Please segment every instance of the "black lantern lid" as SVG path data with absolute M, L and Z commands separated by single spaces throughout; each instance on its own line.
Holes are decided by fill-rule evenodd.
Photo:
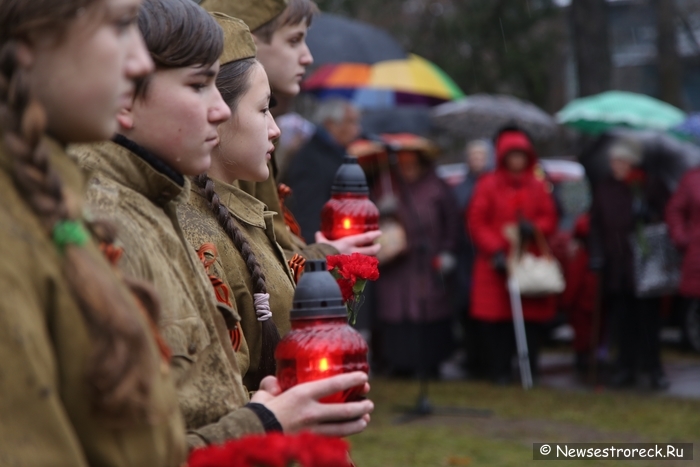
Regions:
M 327 270 L 327 262 L 323 260 L 308 260 L 305 265 L 304 273 L 298 283 L 294 295 L 292 309 L 290 315 L 290 319 L 338 318 L 347 317 L 347 311 L 343 301 L 341 292 L 336 280 Z
M 332 189 L 332 194 L 343 193 L 369 194 L 369 191 L 365 174 L 354 156 L 344 155 L 343 163 L 337 171 L 333 182 Z

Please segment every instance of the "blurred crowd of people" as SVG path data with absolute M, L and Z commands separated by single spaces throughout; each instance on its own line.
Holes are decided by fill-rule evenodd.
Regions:
M 380 209 L 384 232 L 392 252 L 380 255 L 382 276 L 369 293 L 360 327 L 372 330 L 375 370 L 397 376 L 439 376 L 441 365 L 458 350 L 467 357 L 462 361 L 468 377 L 486 378 L 500 385 L 513 381 L 516 348 L 508 280 L 509 270 L 526 252 L 537 257 L 555 257 L 567 284 L 563 293 L 521 297 L 531 369 L 537 381 L 540 351 L 555 323 L 564 317 L 574 330 L 573 345 L 575 367 L 584 377 L 593 365 L 605 370 L 605 382 L 612 387 L 628 387 L 639 383 L 656 390 L 668 388 L 660 357 L 661 315 L 671 296 L 697 297 L 700 257 L 692 241 L 700 221 L 700 194 L 693 183 L 700 170 L 689 171 L 673 195 L 664 181 L 644 168 L 643 147 L 632 139 L 618 137 L 606 150 L 607 177 L 593 185 L 590 209 L 578 215 L 570 229 L 561 230 L 561 203 L 553 184 L 538 159 L 533 142 L 526 132 L 516 127 L 504 127 L 490 140 L 469 141 L 464 151 L 466 174 L 458 183 L 449 185 L 435 172 L 436 149 L 431 142 L 415 135 L 381 135 L 374 154 L 351 142 L 361 135 L 357 112 L 348 101 L 332 100 L 318 106 L 316 134 L 288 160 L 283 178 L 295 190 L 289 206 L 311 233 L 317 230 L 322 203 L 329 198 L 333 176 L 346 150 L 359 156 L 369 178 L 373 198 Z M 639 291 L 640 276 L 651 274 L 639 265 L 671 241 L 684 256 L 680 290 Z M 649 226 L 662 226 L 662 243 L 644 233 Z M 310 164 L 311 157 L 323 159 L 323 163 Z

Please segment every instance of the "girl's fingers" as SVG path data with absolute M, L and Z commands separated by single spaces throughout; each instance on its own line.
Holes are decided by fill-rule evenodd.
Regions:
M 279 395 L 282 391 L 280 386 L 276 377 L 272 376 L 266 376 L 260 383 L 259 389 L 268 392 L 274 396 Z
M 370 256 L 376 256 L 380 250 L 381 249 L 381 245 L 377 244 L 374 245 L 365 247 L 357 247 L 353 248 L 353 252 L 354 252 Z
M 357 247 L 363 245 L 373 242 L 381 236 L 381 231 L 377 230 L 376 231 L 372 231 L 361 234 L 354 235 L 346 237 L 345 236 L 343 240 L 347 241 L 350 244 Z
M 315 242 L 318 243 L 329 243 L 329 240 L 319 231 L 318 230 L 315 234 Z
M 367 383 L 368 377 L 366 373 L 357 371 L 355 372 L 338 375 L 328 378 L 298 385 L 294 389 L 298 391 L 307 391 L 308 396 L 316 400 L 353 387 L 363 385 Z
M 320 424 L 337 423 L 346 423 L 361 419 L 373 411 L 375 405 L 369 399 L 364 401 L 330 404 L 319 404 L 315 409 L 316 414 L 313 418 Z
M 341 423 L 330 423 L 317 425 L 311 428 L 310 431 L 321 435 L 337 437 L 345 437 L 362 432 L 367 426 L 367 421 L 363 418 L 353 421 Z

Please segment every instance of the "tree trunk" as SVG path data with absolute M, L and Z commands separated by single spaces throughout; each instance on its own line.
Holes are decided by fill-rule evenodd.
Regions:
M 572 0 L 570 10 L 573 34 L 574 49 L 576 57 L 579 89 L 578 93 L 580 97 L 596 94 L 609 90 L 611 86 L 611 64 L 608 25 L 607 5 L 605 0 Z
M 657 59 L 659 78 L 659 98 L 672 105 L 682 108 L 682 90 L 681 67 L 680 59 L 677 47 L 676 30 L 676 12 L 674 0 L 652 0 L 657 21 Z

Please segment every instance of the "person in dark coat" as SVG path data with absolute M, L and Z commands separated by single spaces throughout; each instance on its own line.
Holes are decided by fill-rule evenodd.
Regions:
M 458 262 L 455 281 L 458 289 L 466 292 L 452 295 L 453 304 L 459 323 L 462 328 L 462 347 L 467 355 L 464 361 L 464 367 L 469 377 L 479 377 L 484 375 L 485 367 L 478 350 L 478 336 L 479 332 L 477 322 L 469 315 L 469 308 L 472 286 L 472 278 L 476 249 L 469 233 L 469 228 L 465 223 L 464 227 L 460 232 L 457 257 Z M 471 200 L 477 183 L 480 178 L 492 170 L 494 165 L 492 144 L 486 140 L 472 140 L 465 147 L 465 161 L 467 169 L 467 173 L 464 180 L 455 186 L 453 190 L 457 203 L 457 208 L 462 218 L 466 217 L 466 210 Z
M 634 262 L 631 240 L 641 226 L 663 222 L 665 209 L 670 194 L 661 180 L 641 170 L 642 150 L 633 140 L 619 139 L 609 149 L 610 166 L 613 175 L 600 183 L 594 190 L 591 212 L 591 231 L 589 248 L 591 257 L 591 268 L 602 273 L 602 283 L 605 305 L 611 316 L 611 331 L 617 346 L 616 370 L 609 382 L 614 388 L 634 385 L 639 369 L 648 376 L 650 388 L 663 389 L 669 386 L 661 367 L 659 335 L 660 325 L 660 300 L 653 298 L 636 298 Z
M 288 168 L 281 176 L 281 182 L 293 189 L 287 205 L 294 215 L 301 229 L 302 235 L 307 243 L 314 243 L 321 224 L 320 216 L 323 205 L 330 199 L 333 180 L 338 169 L 341 165 L 348 145 L 360 135 L 360 113 L 348 100 L 332 99 L 322 103 L 317 110 L 314 118 L 317 128 L 312 137 L 289 162 Z
M 677 190 L 670 200 L 666 212 L 666 220 L 672 241 L 683 254 L 683 259 L 680 292 L 683 296 L 689 298 L 700 299 L 700 169 L 693 169 L 685 174 L 681 181 Z
M 536 230 L 547 237 L 554 233 L 557 225 L 557 216 L 554 202 L 547 185 L 536 171 L 537 157 L 531 141 L 525 133 L 515 128 L 506 128 L 495 137 L 497 164 L 496 171 L 483 177 L 478 183 L 467 214 L 466 219 L 477 253 L 474 269 L 470 316 L 480 322 L 482 342 L 480 347 L 488 362 L 488 374 L 495 383 L 504 384 L 511 380 L 511 362 L 515 349 L 511 306 L 507 286 L 506 259 L 512 246 L 505 233 L 506 228 L 518 228 L 523 239 L 532 239 Z M 541 338 L 544 331 L 543 324 L 554 317 L 556 309 L 556 299 L 553 295 L 535 298 L 523 298 L 522 303 L 533 375 L 537 375 L 537 362 Z M 533 248 L 533 254 L 542 254 Z
M 446 283 L 450 278 L 456 264 L 455 255 L 459 225 L 459 217 L 450 188 L 439 178 L 425 152 L 418 150 L 399 150 L 398 155 L 398 170 L 400 178 L 394 177 L 392 187 L 397 201 L 394 214 L 405 231 L 407 247 L 400 255 L 380 265 L 380 278 L 376 283 L 377 313 L 382 331 L 383 358 L 390 374 L 408 376 L 413 375 L 438 376 L 440 363 L 447 359 L 452 351 L 452 311 L 449 305 Z M 430 143 L 416 136 L 426 144 Z

